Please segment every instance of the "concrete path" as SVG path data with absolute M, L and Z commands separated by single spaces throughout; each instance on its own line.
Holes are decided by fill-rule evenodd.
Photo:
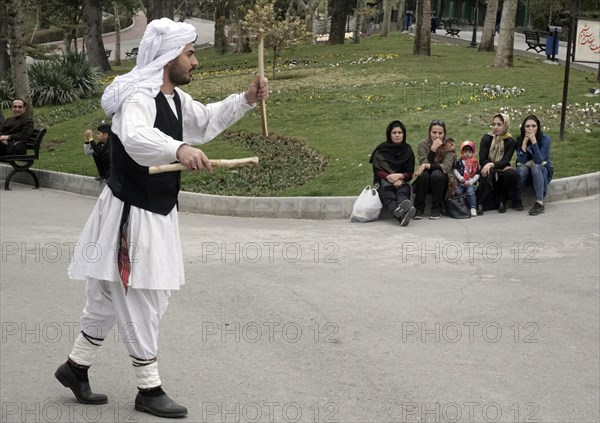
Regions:
M 550 65 L 564 64 L 566 60 L 567 42 L 559 42 L 559 48 L 555 57 L 556 61 L 553 62 L 548 60 L 545 52 L 538 53 L 533 50 L 528 50 L 529 46 L 526 44 L 524 33 L 515 33 L 514 42 L 514 50 L 520 54 L 525 54 L 540 58 Z M 461 30 L 458 37 L 454 37 L 449 35 L 445 35 L 445 30 L 439 29 L 431 36 L 435 39 L 447 42 L 459 42 L 464 45 L 470 45 L 472 42 L 473 28 Z M 571 62 L 572 67 L 589 71 L 597 72 L 599 64 L 583 62 Z M 482 36 L 482 31 L 477 29 L 476 34 L 477 48 Z M 494 39 L 494 43 L 497 47 L 499 37 L 497 33 Z
M 147 21 L 146 16 L 142 13 L 138 13 L 134 18 L 134 22 L 132 26 L 121 32 L 121 58 L 126 59 L 125 53 L 135 47 L 139 47 L 139 43 L 142 38 L 147 25 Z M 188 18 L 185 22 L 195 26 L 198 37 L 196 41 L 196 45 L 201 45 L 210 43 L 214 43 L 214 22 L 208 21 L 204 19 L 196 18 Z M 109 60 L 114 60 L 116 37 L 114 33 L 110 33 L 103 36 L 103 42 L 106 50 L 111 48 L 112 52 Z
M 525 212 L 490 213 L 470 220 L 417 221 L 402 229 L 392 220 L 357 225 L 341 220 L 322 221 L 222 217 L 180 213 L 182 243 L 188 283 L 172 296 L 169 310 L 161 323 L 160 366 L 165 391 L 189 408 L 188 422 L 503 422 L 599 422 L 599 272 L 600 197 L 596 196 L 550 203 L 545 214 L 532 218 Z M 54 370 L 65 359 L 78 332 L 78 321 L 84 298 L 84 284 L 66 279 L 69 254 L 96 200 L 86 196 L 16 185 L 12 191 L 0 191 L 1 291 L 0 381 L 2 422 L 144 422 L 164 420 L 134 411 L 135 381 L 121 332 L 107 339 L 90 373 L 93 388 L 110 396 L 108 405 L 82 406 L 53 377 Z

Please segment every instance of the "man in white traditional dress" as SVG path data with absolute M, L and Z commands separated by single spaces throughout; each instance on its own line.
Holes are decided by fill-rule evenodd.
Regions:
M 91 392 L 87 373 L 103 341 L 115 323 L 132 359 L 138 390 L 134 409 L 162 417 L 184 417 L 188 410 L 169 398 L 162 389 L 157 364 L 159 320 L 166 311 L 171 290 L 177 290 L 184 282 L 184 270 L 178 230 L 177 196 L 179 191 L 180 171 L 149 176 L 148 167 L 178 161 L 191 170 L 211 170 L 210 162 L 202 151 L 189 145 L 208 142 L 237 121 L 258 102 L 268 97 L 268 81 L 257 76 L 244 93 L 234 94 L 222 101 L 204 106 L 176 87 L 189 83 L 198 63 L 194 55 L 195 27 L 164 18 L 150 22 L 140 44 L 136 66 L 127 74 L 117 77 L 102 95 L 102 107 L 108 115 L 112 115 L 112 144 L 110 176 L 82 233 L 69 269 L 69 278 L 86 280 L 86 302 L 81 319 L 81 331 L 66 362 L 57 369 L 55 376 L 66 387 L 71 389 L 79 402 L 89 404 L 104 404 L 108 396 Z

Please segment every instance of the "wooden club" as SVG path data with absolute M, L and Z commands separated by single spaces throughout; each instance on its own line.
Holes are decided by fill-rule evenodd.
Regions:
M 264 78 L 264 30 L 260 29 L 258 33 L 258 68 L 259 76 L 261 80 Z M 261 100 L 260 105 L 261 111 L 262 133 L 263 137 L 268 137 L 267 117 L 265 100 Z
M 258 157 L 247 157 L 249 158 L 231 159 L 217 159 L 209 160 L 211 164 L 214 168 L 228 168 L 251 167 L 257 165 L 259 160 Z M 183 164 L 179 163 L 174 163 L 165 165 L 149 167 L 149 174 L 155 174 L 178 171 L 187 170 L 187 169 Z

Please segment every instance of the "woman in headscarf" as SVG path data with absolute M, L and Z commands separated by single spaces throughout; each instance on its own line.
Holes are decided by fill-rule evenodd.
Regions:
M 506 213 L 506 202 L 516 186 L 516 173 L 514 168 L 509 165 L 515 150 L 516 141 L 509 132 L 510 120 L 508 114 L 498 113 L 492 117 L 492 131 L 482 137 L 479 150 L 479 160 L 481 168 L 481 176 L 477 192 L 477 214 L 482 215 L 485 210 L 497 209 L 501 213 Z
M 370 162 L 373 166 L 374 184 L 379 184 L 378 191 L 382 202 L 390 211 L 395 218 L 400 222 L 401 226 L 406 226 L 415 213 L 415 209 L 410 199 L 412 190 L 408 184 L 413 175 L 415 158 L 412 148 L 406 141 L 406 127 L 401 121 L 395 120 L 390 123 L 386 130 L 386 141 L 378 145 L 371 156 Z
M 435 220 L 441 218 L 446 194 L 453 195 L 456 187 L 456 180 L 453 175 L 453 171 L 456 159 L 455 143 L 451 138 L 447 138 L 446 124 L 441 120 L 433 120 L 429 126 L 428 137 L 420 142 L 418 146 L 418 153 L 419 166 L 413 175 L 417 177 L 414 183 L 415 189 L 415 204 L 416 212 L 415 219 L 422 219 L 425 207 L 425 198 L 428 193 L 432 193 L 432 201 L 430 219 Z

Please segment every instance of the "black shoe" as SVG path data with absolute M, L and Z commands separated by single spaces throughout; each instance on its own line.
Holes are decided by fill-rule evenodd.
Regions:
M 401 226 L 406 226 L 409 224 L 410 220 L 410 219 L 414 217 L 416 213 L 416 209 L 413 207 L 411 207 L 401 220 L 400 223 Z
M 403 201 L 400 204 L 393 212 L 394 217 L 401 220 L 411 207 L 411 201 L 407 199 Z
M 421 220 L 423 217 L 424 210 L 417 209 L 415 214 L 413 218 L 415 220 Z
M 187 408 L 180 405 L 174 401 L 165 393 L 157 397 L 143 395 L 142 393 L 138 393 L 135 399 L 135 410 L 149 413 L 158 417 L 175 418 L 185 417 L 188 413 Z
M 484 210 L 482 205 L 478 205 L 477 208 L 477 215 L 479 216 L 484 215 Z
M 60 366 L 55 373 L 55 376 L 62 385 L 72 390 L 73 393 L 79 402 L 85 404 L 104 404 L 108 402 L 107 396 L 103 394 L 97 394 L 92 392 L 86 376 L 82 378 L 87 380 L 81 380 L 67 362 L 66 362 Z
M 429 219 L 432 220 L 437 220 L 441 218 L 442 216 L 441 212 L 438 210 L 432 210 Z
M 517 200 L 513 200 L 511 208 L 516 211 L 521 211 L 524 209 L 523 204 L 521 199 L 515 199 Z
M 499 203 L 498 212 L 501 213 L 505 213 L 507 211 L 506 207 L 505 202 L 501 202 Z
M 545 209 L 544 205 L 538 202 L 536 202 L 533 207 L 529 210 L 529 215 L 536 216 L 540 214 L 544 213 Z

